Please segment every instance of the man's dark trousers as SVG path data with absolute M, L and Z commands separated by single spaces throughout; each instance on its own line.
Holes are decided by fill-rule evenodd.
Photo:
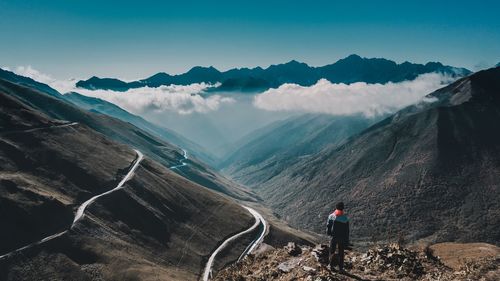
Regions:
M 342 242 L 344 241 L 339 241 L 334 238 L 332 238 L 330 242 L 330 266 L 333 267 L 334 265 L 334 260 L 335 252 L 338 245 L 338 259 L 339 269 L 342 270 L 344 269 L 344 251 L 346 247 L 346 243 Z

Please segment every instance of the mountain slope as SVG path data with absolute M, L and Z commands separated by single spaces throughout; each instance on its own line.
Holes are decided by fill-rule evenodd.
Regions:
M 268 180 L 295 163 L 300 159 L 305 159 L 322 150 L 327 145 L 338 144 L 353 135 L 365 129 L 374 123 L 377 119 L 369 119 L 361 116 L 347 117 L 341 117 L 317 114 L 308 114 L 291 118 L 269 125 L 252 134 L 240 143 L 235 151 L 228 156 L 220 166 L 223 172 L 229 174 L 232 178 L 249 186 L 256 186 Z
M 86 96 L 73 92 L 64 94 L 63 97 L 67 100 L 83 109 L 107 115 L 132 124 L 137 127 L 142 129 L 180 147 L 189 151 L 191 155 L 194 155 L 201 160 L 210 165 L 212 165 L 216 162 L 215 157 L 204 151 L 203 148 L 173 131 L 166 128 L 161 127 L 149 122 L 141 117 L 130 113 L 119 107 L 109 102 L 96 98 Z
M 409 240 L 425 239 L 432 241 L 482 241 L 496 243 L 500 240 L 499 222 L 500 214 L 500 190 L 498 180 L 500 173 L 500 119 L 500 67 L 473 74 L 429 95 L 437 99 L 436 103 L 411 106 L 378 123 L 341 145 L 333 145 L 311 158 L 299 161 L 258 187 L 257 193 L 268 201 L 274 210 L 296 226 L 307 228 L 322 232 L 325 217 L 337 201 L 344 201 L 353 223 L 352 235 L 357 239 L 370 240 L 386 240 L 396 233 Z
M 218 87 L 212 90 L 217 91 L 231 91 L 254 92 L 261 91 L 271 88 L 276 88 L 285 83 L 293 83 L 305 86 L 313 85 L 322 78 L 334 83 L 352 83 L 357 82 L 378 83 L 397 82 L 414 79 L 421 74 L 433 72 L 437 72 L 453 76 L 464 76 L 470 74 L 470 70 L 443 65 L 441 63 L 431 62 L 424 65 L 406 62 L 399 64 L 389 60 L 376 58 L 362 58 L 357 55 L 351 55 L 332 64 L 319 67 L 312 67 L 294 60 L 284 64 L 272 65 L 265 69 L 258 67 L 251 69 L 247 68 L 233 69 L 223 72 L 211 67 L 195 67 L 183 74 L 171 75 L 164 73 L 159 73 L 145 79 L 128 83 L 110 78 L 101 78 L 93 77 L 87 80 L 78 81 L 77 87 L 89 89 L 107 89 L 119 91 L 146 86 L 153 87 L 172 84 L 181 85 L 188 85 L 194 83 L 223 83 Z
M 142 151 L 143 153 L 167 167 L 175 165 L 183 158 L 183 153 L 180 149 L 161 139 L 130 124 L 108 116 L 87 111 L 79 108 L 74 105 L 60 96 L 54 97 L 35 90 L 14 84 L 0 79 L 0 90 L 9 95 L 20 100 L 31 107 L 47 115 L 52 118 L 85 124 L 94 130 L 114 140 L 136 148 Z M 193 158 L 188 161 L 193 164 L 183 170 L 183 175 L 197 183 L 237 198 L 251 199 L 251 195 L 241 187 L 231 182 L 214 171 L 204 164 Z
M 0 196 L 0 255 L 52 234 L 65 230 L 64 234 L 50 241 L 0 259 L 0 280 L 120 280 L 193 280 L 199 278 L 204 260 L 223 239 L 252 225 L 254 220 L 249 213 L 237 204 L 201 186 L 187 180 L 147 157 L 142 161 L 132 178 L 124 184 L 124 188 L 98 199 L 88 207 L 83 218 L 70 229 L 77 207 L 91 197 L 112 189 L 127 173 L 136 159 L 134 151 L 128 147 L 112 140 L 80 123 L 69 123 L 54 119 L 21 101 L 9 91 L 19 91 L 22 96 L 29 89 L 7 85 L 3 81 L 0 90 Z M 251 241 L 252 237 L 247 237 L 237 241 L 245 245 Z M 228 256 L 233 259 L 238 258 L 238 253 L 229 252 Z
M 10 71 L 5 70 L 0 68 L 0 79 L 3 79 L 17 84 L 22 85 L 33 88 L 50 95 L 56 97 L 60 96 L 60 93 L 56 90 L 49 86 L 43 83 L 41 83 L 30 78 L 18 75 Z

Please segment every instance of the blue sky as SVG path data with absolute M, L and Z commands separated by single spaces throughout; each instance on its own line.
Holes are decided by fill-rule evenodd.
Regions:
M 234 67 L 266 66 L 295 59 L 313 65 L 325 65 L 353 53 L 368 57 L 384 57 L 400 62 L 407 60 L 414 62 L 440 61 L 447 64 L 475 69 L 490 66 L 500 61 L 500 1 L 492 1 L 270 1 L 156 1 L 54 0 L 48 1 L 0 0 L 0 66 L 32 65 L 36 69 L 60 78 L 84 78 L 92 75 L 118 77 L 129 79 L 145 77 L 160 71 L 175 73 L 183 72 L 195 65 L 214 66 L 222 70 Z

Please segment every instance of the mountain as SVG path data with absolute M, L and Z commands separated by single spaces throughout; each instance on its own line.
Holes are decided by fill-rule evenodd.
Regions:
M 149 157 L 143 158 L 131 148 L 100 133 L 85 124 L 86 120 L 106 120 L 111 131 L 114 123 L 125 126 L 124 122 L 83 112 L 52 97 L 31 89 L 0 80 L 0 228 L 0 280 L 157 280 L 195 280 L 199 278 L 207 258 L 224 239 L 253 225 L 255 219 L 236 202 L 182 177 Z M 235 259 L 255 237 L 250 233 L 236 241 L 215 266 L 215 270 L 220 268 L 227 262 Z M 50 115 L 62 115 L 63 108 L 68 116 L 84 115 L 75 123 L 54 118 Z M 90 202 L 80 219 L 73 222 L 83 202 Z M 40 100 L 47 100 L 52 105 L 42 112 Z M 25 249 L 7 256 L 2 255 L 29 244 Z M 112 191 L 124 179 L 123 189 Z M 87 200 L 105 194 L 92 202 Z M 144 149 L 138 141 L 136 148 Z
M 5 70 L 0 68 L 0 79 L 3 79 L 17 84 L 22 85 L 29 87 L 34 88 L 40 91 L 55 97 L 59 97 L 61 95 L 58 91 L 43 83 L 41 83 L 30 78 L 18 75 L 10 71 Z
M 127 82 L 122 81 L 118 79 L 108 78 L 99 78 L 95 76 L 92 77 L 85 81 L 78 81 L 76 84 L 77 87 L 86 88 L 93 90 L 100 89 L 100 87 L 99 86 L 95 87 L 94 85 L 105 85 L 110 89 L 112 89 L 116 91 L 124 91 L 128 90 L 129 87 Z
M 339 145 L 334 144 L 311 157 L 300 159 L 271 178 L 255 187 L 256 193 L 267 201 L 272 209 L 295 226 L 322 232 L 325 217 L 338 201 L 344 201 L 352 221 L 352 235 L 359 240 L 387 240 L 395 235 L 410 241 L 421 240 L 433 242 L 445 241 L 488 242 L 497 244 L 500 239 L 499 221 L 500 217 L 500 190 L 498 180 L 500 176 L 500 122 L 500 71 L 499 67 L 472 74 L 428 95 L 436 102 L 420 104 L 406 108 L 368 128 Z
M 393 61 L 381 58 L 362 58 L 356 55 L 351 55 L 333 64 L 318 68 L 319 75 L 324 78 L 334 83 L 351 83 L 358 82 L 377 83 L 398 82 L 415 79 L 420 74 L 435 72 L 446 74 L 453 76 L 465 76 L 472 73 L 466 69 L 446 66 L 438 62 L 431 62 L 424 64 L 417 64 L 406 62 L 398 64 Z
M 75 92 L 70 93 L 63 94 L 63 98 L 83 109 L 113 117 L 129 123 L 150 133 L 162 139 L 189 151 L 191 155 L 193 155 L 209 165 L 212 165 L 216 162 L 215 157 L 210 154 L 197 144 L 189 140 L 173 131 L 159 126 L 149 122 L 141 117 L 130 113 L 123 109 L 111 103 L 98 98 L 90 97 L 79 94 Z
M 248 186 L 257 186 L 279 174 L 299 159 L 304 159 L 310 157 L 319 152 L 328 145 L 338 144 L 355 134 L 367 128 L 379 119 L 366 118 L 362 116 L 345 117 L 322 114 L 306 114 L 273 123 L 250 134 L 235 145 L 236 149 L 226 157 L 219 167 L 224 173 L 228 174 L 234 179 Z
M 77 82 L 78 87 L 89 89 L 106 89 L 120 91 L 128 89 L 147 86 L 154 87 L 173 84 L 180 85 L 188 85 L 194 83 L 214 83 L 218 82 L 222 84 L 211 91 L 228 91 L 257 92 L 266 90 L 270 88 L 276 88 L 285 83 L 293 83 L 305 86 L 313 85 L 323 77 L 333 83 L 352 83 L 356 82 L 379 83 L 396 82 L 415 79 L 419 74 L 437 72 L 452 76 L 464 76 L 470 74 L 470 70 L 443 65 L 437 62 L 430 62 L 426 64 L 417 64 L 406 62 L 399 64 L 389 60 L 380 58 L 363 58 L 357 55 L 351 55 L 332 64 L 319 67 L 312 67 L 294 60 L 284 64 L 272 65 L 265 69 L 258 67 L 250 69 L 249 68 L 231 69 L 222 73 L 213 67 L 195 67 L 183 74 L 171 75 L 164 73 L 159 73 L 145 79 L 128 83 L 111 78 L 100 78 L 94 77 Z
M 66 100 L 62 95 L 54 96 L 29 88 L 0 79 L 0 88 L 4 93 L 12 96 L 54 119 L 64 120 L 81 123 L 106 136 L 116 141 L 136 148 L 140 150 L 149 157 L 167 167 L 176 165 L 184 158 L 182 150 L 158 137 L 139 128 L 129 123 L 101 114 L 94 113 L 80 108 Z M 180 172 L 189 179 L 197 183 L 212 189 L 240 199 L 244 199 L 253 200 L 251 194 L 243 188 L 220 175 L 208 166 L 199 161 L 194 158 L 188 160 L 191 165 L 184 167 Z
M 78 87 L 92 90 L 99 89 L 108 89 L 120 91 L 124 91 L 129 89 L 147 86 L 152 87 L 158 87 L 162 85 L 168 85 L 172 84 L 179 85 L 187 85 L 195 83 L 216 83 L 222 79 L 222 73 L 213 67 L 205 67 L 195 66 L 187 72 L 179 75 L 171 75 L 161 72 L 147 78 L 137 81 L 129 82 L 129 83 L 113 78 L 99 78 L 94 76 L 87 80 L 78 81 L 76 85 Z
M 223 81 L 220 86 L 219 86 L 211 91 L 216 92 L 221 92 L 219 91 L 227 92 L 231 91 L 248 92 L 257 92 L 264 91 L 271 88 L 271 84 L 266 80 L 261 78 L 257 78 L 250 76 L 249 77 L 235 78 L 229 78 Z

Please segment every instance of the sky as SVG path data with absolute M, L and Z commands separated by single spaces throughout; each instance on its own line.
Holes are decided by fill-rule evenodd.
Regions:
M 267 66 L 295 59 L 315 66 L 328 64 L 353 53 L 366 57 L 383 57 L 399 62 L 408 61 L 420 63 L 435 61 L 476 70 L 488 67 L 500 62 L 500 1 L 430 1 L 426 0 L 414 1 L 259 1 L 160 1 L 54 0 L 48 1 L 0 0 L 0 67 L 32 66 L 59 79 L 86 78 L 91 76 L 116 77 L 129 80 L 146 77 L 161 71 L 173 74 L 185 72 L 195 65 L 213 66 L 221 70 L 237 67 Z

